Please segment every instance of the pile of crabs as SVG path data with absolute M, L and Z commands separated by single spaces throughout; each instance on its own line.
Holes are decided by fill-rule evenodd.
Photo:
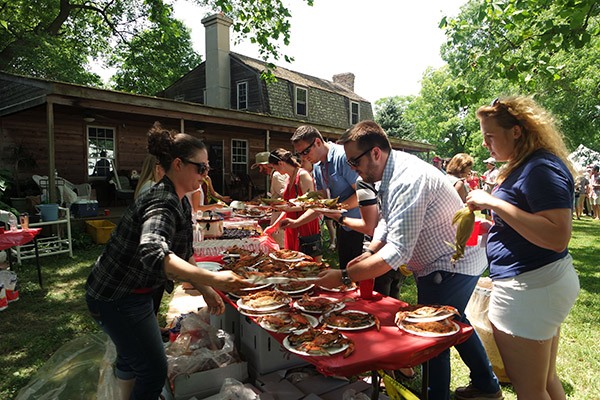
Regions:
M 287 334 L 283 341 L 284 347 L 292 352 L 307 356 L 321 356 L 341 353 L 345 359 L 354 351 L 355 346 L 352 340 L 341 332 L 346 331 L 373 329 L 380 330 L 380 322 L 376 315 L 363 311 L 349 309 L 345 306 L 354 302 L 354 298 L 345 296 L 333 297 L 314 295 L 313 291 L 316 275 L 329 266 L 297 251 L 283 250 L 274 252 L 267 255 L 251 252 L 237 248 L 229 248 L 227 254 L 233 256 L 224 268 L 230 269 L 254 283 L 253 287 L 230 293 L 230 297 L 235 300 L 241 314 L 255 318 L 260 326 L 271 332 Z M 423 336 L 424 331 L 434 335 L 444 335 L 459 327 L 450 319 L 459 313 L 453 308 L 445 306 L 426 306 L 419 305 L 402 308 L 396 315 L 396 323 L 400 329 L 410 333 Z M 356 286 L 328 289 L 321 286 L 321 291 L 335 292 L 342 294 L 355 290 Z

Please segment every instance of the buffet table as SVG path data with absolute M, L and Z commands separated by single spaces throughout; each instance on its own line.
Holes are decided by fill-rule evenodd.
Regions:
M 393 298 L 378 295 L 372 300 L 365 300 L 360 298 L 357 291 L 340 294 L 316 289 L 315 295 L 340 298 L 345 297 L 355 301 L 346 302 L 346 309 L 363 311 L 368 312 L 378 317 L 381 323 L 381 328 L 379 332 L 373 327 L 363 330 L 349 331 L 342 332 L 355 343 L 355 351 L 345 359 L 342 353 L 326 356 L 299 356 L 315 366 L 319 372 L 325 375 L 350 376 L 371 371 L 375 379 L 377 370 L 394 370 L 407 367 L 414 367 L 425 363 L 423 382 L 423 396 L 427 397 L 427 361 L 436 356 L 446 349 L 463 342 L 472 334 L 473 327 L 459 323 L 460 330 L 455 334 L 449 336 L 435 337 L 423 337 L 407 333 L 399 329 L 394 322 L 395 314 L 405 303 Z M 277 342 L 282 343 L 287 334 L 268 332 Z M 222 299 L 237 309 L 237 303 L 221 292 Z M 378 390 L 378 382 L 374 379 L 374 388 Z M 250 318 L 256 322 L 256 318 Z

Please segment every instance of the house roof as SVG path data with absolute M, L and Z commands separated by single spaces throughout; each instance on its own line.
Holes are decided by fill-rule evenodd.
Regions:
M 367 102 L 368 104 L 369 101 L 361 97 L 343 85 L 327 80 L 294 71 L 278 66 L 272 71 L 276 78 L 286 80 L 295 84 L 303 86 L 316 88 L 322 90 L 342 95 L 356 101 Z M 259 73 L 267 68 L 266 62 L 259 60 L 236 53 L 230 52 L 231 56 L 237 59 L 242 63 L 255 70 Z

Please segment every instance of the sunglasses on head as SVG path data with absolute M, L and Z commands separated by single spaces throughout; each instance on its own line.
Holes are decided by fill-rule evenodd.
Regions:
M 353 158 L 348 158 L 346 161 L 347 164 L 352 167 L 358 167 L 359 162 L 360 158 L 367 154 L 368 153 L 374 148 L 372 147 L 370 148 L 359 155 Z
M 316 141 L 316 138 L 310 145 L 303 150 L 296 153 L 297 156 L 305 156 L 309 153 L 311 149 L 314 145 Z
M 203 174 L 211 169 L 208 164 L 209 163 L 202 162 L 198 163 L 190 160 L 182 159 L 183 162 L 195 165 L 197 168 L 198 174 Z

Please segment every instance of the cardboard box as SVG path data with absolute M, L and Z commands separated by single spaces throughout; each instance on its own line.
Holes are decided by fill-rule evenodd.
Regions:
M 288 351 L 266 331 L 248 317 L 240 316 L 240 351 L 245 358 L 250 364 L 250 370 L 253 376 L 256 374 L 261 375 L 281 369 L 285 369 L 302 365 L 307 365 L 308 362 Z
M 175 378 L 173 388 L 170 392 L 172 400 L 187 400 L 193 397 L 200 399 L 213 395 L 219 392 L 226 378 L 232 378 L 242 382 L 248 381 L 248 365 L 245 361 L 223 367 L 195 373 L 187 375 L 180 375 Z
M 71 213 L 77 217 L 98 217 L 98 201 L 94 200 L 78 200 L 71 205 Z
M 319 395 L 325 400 L 338 400 L 344 398 L 344 393 L 349 390 L 353 389 L 356 393 L 366 391 L 371 388 L 371 385 L 361 380 L 359 380 L 352 383 L 344 385 L 344 386 L 335 390 Z
M 276 383 L 271 382 L 266 384 L 260 388 L 264 392 L 270 394 L 276 399 L 294 400 L 298 400 L 306 396 L 302 392 L 291 383 L 287 380 L 283 380 Z
M 309 394 L 313 393 L 317 395 L 321 395 L 328 392 L 335 390 L 348 385 L 349 383 L 348 379 L 344 378 L 328 377 L 320 374 L 318 375 L 312 376 L 295 383 L 295 386 L 299 389 L 305 394 Z
M 112 232 L 116 226 L 115 224 L 107 220 L 87 220 L 86 223 L 86 229 L 87 233 L 91 235 L 95 243 L 99 244 L 103 244 L 107 243 L 110 238 Z

